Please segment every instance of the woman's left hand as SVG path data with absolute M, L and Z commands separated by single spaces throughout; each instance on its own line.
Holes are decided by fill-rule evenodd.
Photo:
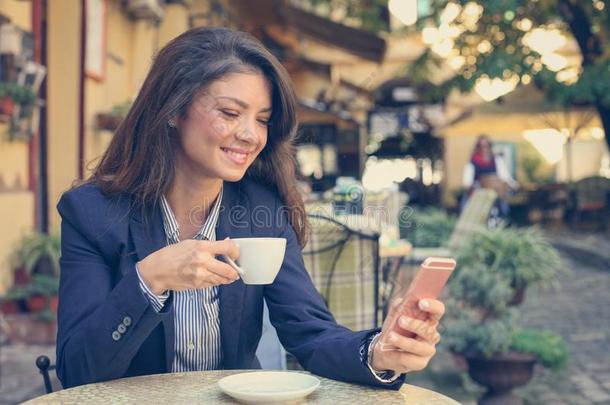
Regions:
M 380 344 L 374 344 L 371 362 L 371 367 L 375 370 L 381 371 L 390 370 L 400 374 L 424 369 L 436 352 L 436 345 L 440 340 L 440 335 L 437 330 L 439 322 L 445 311 L 445 306 L 441 301 L 430 299 L 419 300 L 419 309 L 430 314 L 426 320 L 420 320 L 403 316 L 399 320 L 400 328 L 413 333 L 416 337 L 407 337 L 399 334 L 394 331 L 390 331 L 386 341 L 399 350 L 381 350 Z

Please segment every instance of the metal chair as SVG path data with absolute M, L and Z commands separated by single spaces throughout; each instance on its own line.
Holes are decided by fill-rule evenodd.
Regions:
M 589 213 L 597 216 L 598 222 L 602 229 L 607 229 L 607 223 L 608 194 L 610 191 L 610 180 L 600 176 L 594 176 L 579 180 L 572 185 L 571 189 L 572 225 L 574 228 L 582 219 L 582 213 Z
M 380 266 L 379 247 L 379 233 L 372 231 L 356 230 L 341 222 L 341 217 L 332 218 L 319 214 L 308 214 L 312 230 L 308 243 L 303 250 L 303 259 L 314 284 L 324 299 L 329 309 L 339 324 L 343 325 L 353 330 L 361 330 L 378 326 L 379 294 L 379 270 Z
M 49 373 L 50 370 L 55 370 L 56 366 L 51 364 L 50 358 L 46 355 L 42 355 L 37 358 L 35 363 L 39 371 L 43 378 L 45 390 L 47 394 L 53 392 L 53 389 L 50 378 Z

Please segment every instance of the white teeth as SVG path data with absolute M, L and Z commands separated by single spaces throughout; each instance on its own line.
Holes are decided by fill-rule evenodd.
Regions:
M 223 149 L 225 152 L 226 153 L 240 160 L 245 160 L 247 155 L 246 154 L 228 150 L 227 149 Z

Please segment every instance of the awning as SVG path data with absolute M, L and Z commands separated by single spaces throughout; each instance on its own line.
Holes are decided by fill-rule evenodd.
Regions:
M 303 100 L 300 100 L 297 106 L 297 115 L 299 123 L 304 124 L 310 123 L 321 124 L 334 124 L 341 128 L 357 128 L 359 125 L 354 119 L 346 115 L 342 116 L 338 113 L 330 111 L 325 111 L 316 107 L 310 103 Z
M 294 6 L 283 0 L 242 0 L 231 2 L 243 20 L 247 21 L 247 30 L 255 33 L 260 30 L 270 32 L 266 29 L 272 26 L 280 26 L 286 28 L 291 28 L 316 40 L 333 47 L 337 47 L 361 58 L 378 63 L 382 61 L 386 50 L 386 41 L 382 38 L 364 30 L 344 25 Z M 284 42 L 291 41 L 287 37 Z M 289 37 L 288 32 L 283 35 Z

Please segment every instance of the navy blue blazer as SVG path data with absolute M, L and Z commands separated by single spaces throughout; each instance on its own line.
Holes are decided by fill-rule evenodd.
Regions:
M 171 295 L 160 314 L 156 312 L 141 291 L 135 269 L 135 263 L 166 245 L 161 212 L 156 209 L 145 222 L 140 208 L 130 209 L 132 200 L 126 196 L 106 197 L 95 184 L 85 184 L 63 194 L 57 207 L 62 219 L 61 231 L 62 243 L 57 349 L 57 374 L 65 388 L 89 383 L 125 377 L 170 372 L 174 352 L 174 330 L 173 303 Z M 216 231 L 217 239 L 244 237 L 282 237 L 287 239 L 285 259 L 274 283 L 266 286 L 246 285 L 240 280 L 219 288 L 221 339 L 224 369 L 241 369 L 260 368 L 255 353 L 262 331 L 263 298 L 267 302 L 271 320 L 284 347 L 295 356 L 308 371 L 328 378 L 395 389 L 399 389 L 404 380 L 404 375 L 393 384 L 380 384 L 361 360 L 359 350 L 364 341 L 374 330 L 354 332 L 337 324 L 313 285 L 304 265 L 300 247 L 276 193 L 250 180 L 234 183 L 225 182 L 222 203 Z M 113 336 L 119 325 L 125 326 L 125 333 Z

